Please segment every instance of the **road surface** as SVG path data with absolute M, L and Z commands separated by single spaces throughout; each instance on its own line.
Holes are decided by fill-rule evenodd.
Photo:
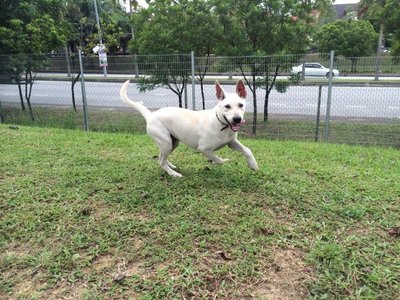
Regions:
M 331 115 L 335 117 L 366 118 L 400 118 L 400 87 L 371 87 L 338 86 L 333 85 Z M 274 114 L 316 116 L 318 100 L 318 86 L 290 86 L 285 94 L 273 90 L 270 95 L 269 113 Z M 71 81 L 44 81 L 36 80 L 33 86 L 31 101 L 32 105 L 50 105 L 71 106 Z M 89 106 L 101 107 L 105 109 L 123 109 L 128 107 L 119 100 L 119 90 L 122 83 L 110 82 L 86 82 L 87 101 Z M 178 106 L 178 98 L 173 92 L 166 88 L 158 88 L 149 92 L 139 93 L 136 84 L 131 83 L 128 91 L 129 97 L 136 101 L 141 101 L 148 107 L 154 109 L 169 106 Z M 0 84 L 0 100 L 4 106 L 9 102 L 20 103 L 17 85 L 7 84 Z M 216 103 L 214 85 L 205 85 L 206 108 L 212 108 Z M 264 105 L 264 90 L 259 89 L 257 93 L 257 103 L 258 111 L 262 113 Z M 322 87 L 321 113 L 326 112 L 327 87 Z M 200 86 L 196 85 L 196 109 L 202 109 L 201 101 Z M 76 98 L 78 106 L 82 102 L 80 81 L 76 85 Z M 247 111 L 253 112 L 253 100 L 252 95 L 248 89 L 248 100 Z M 191 90 L 189 86 L 188 93 L 188 107 L 192 108 Z M 225 87 L 226 92 L 233 92 L 234 86 L 230 85 Z

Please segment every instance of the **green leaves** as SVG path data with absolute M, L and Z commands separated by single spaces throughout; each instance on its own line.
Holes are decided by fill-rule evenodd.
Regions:
M 14 7 L 15 11 L 10 12 L 7 17 L 0 21 L 0 37 L 4 44 L 1 48 L 0 54 L 13 54 L 22 53 L 26 54 L 33 53 L 46 53 L 51 50 L 60 48 L 66 42 L 66 37 L 60 25 L 60 20 L 55 20 L 52 16 L 52 7 L 33 5 L 32 1 L 21 1 L 18 6 Z M 23 14 L 18 11 L 23 9 Z
M 133 21 L 135 33 L 135 40 L 130 43 L 130 53 L 146 54 L 187 53 L 194 50 L 197 55 L 209 54 L 218 42 L 220 30 L 220 26 L 217 22 L 216 16 L 212 11 L 211 3 L 204 1 L 180 1 L 179 4 L 167 1 L 158 1 L 151 3 L 148 9 L 141 10 L 133 16 Z
M 315 41 L 318 49 L 321 53 L 327 53 L 334 49 L 337 55 L 342 55 L 346 57 L 357 57 L 366 56 L 372 53 L 378 37 L 372 25 L 367 21 L 362 20 L 358 21 L 350 21 L 338 20 L 333 23 L 326 24 L 319 29 L 314 36 Z

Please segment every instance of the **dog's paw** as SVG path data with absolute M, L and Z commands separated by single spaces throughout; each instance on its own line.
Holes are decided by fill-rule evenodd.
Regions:
M 170 168 L 174 169 L 178 168 L 176 166 L 171 163 L 167 160 L 167 163 Z
M 218 157 L 216 158 L 215 158 L 211 160 L 208 160 L 212 163 L 218 165 L 224 164 L 226 162 L 230 160 L 228 159 L 223 159 Z
M 251 169 L 256 171 L 260 170 L 259 169 L 258 165 L 256 161 L 250 161 L 248 164 L 248 165 L 250 168 Z
M 183 177 L 183 175 L 177 172 L 173 171 L 168 173 L 170 174 L 168 175 L 175 177 Z

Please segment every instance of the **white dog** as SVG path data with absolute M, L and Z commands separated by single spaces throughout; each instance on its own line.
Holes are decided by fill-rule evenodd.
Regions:
M 133 107 L 140 112 L 145 119 L 147 124 L 147 132 L 154 140 L 160 149 L 159 162 L 160 166 L 171 176 L 181 177 L 182 175 L 174 170 L 176 167 L 168 161 L 168 156 L 178 145 L 180 141 L 190 147 L 198 150 L 207 158 L 214 163 L 221 164 L 227 160 L 217 156 L 214 151 L 228 145 L 231 149 L 242 152 L 245 157 L 250 168 L 254 170 L 258 170 L 258 165 L 250 149 L 242 145 L 237 138 L 237 132 L 244 121 L 245 103 L 246 91 L 244 83 L 240 80 L 236 84 L 236 93 L 225 93 L 220 84 L 216 81 L 216 95 L 219 103 L 212 109 L 197 111 L 174 107 L 168 107 L 152 112 L 140 103 L 130 100 L 127 95 L 129 80 L 122 85 L 120 92 L 121 101 Z

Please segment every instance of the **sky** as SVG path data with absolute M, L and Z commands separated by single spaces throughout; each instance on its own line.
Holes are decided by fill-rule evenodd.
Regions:
M 138 0 L 139 6 L 146 7 L 148 6 L 145 0 Z M 124 1 L 123 0 L 119 0 L 119 2 L 123 5 L 124 5 Z M 126 3 L 126 11 L 129 11 L 129 7 Z M 128 1 L 129 0 L 125 1 L 128 2 Z

